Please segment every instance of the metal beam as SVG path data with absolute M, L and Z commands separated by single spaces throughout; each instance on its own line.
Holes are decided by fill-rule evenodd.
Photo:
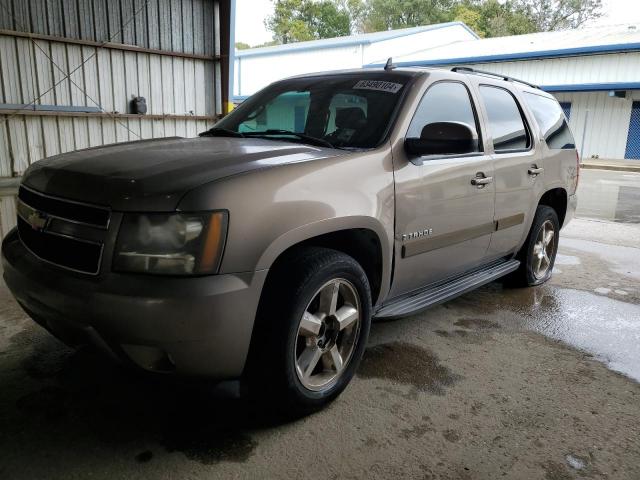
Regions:
M 11 30 L 6 30 L 0 29 L 0 35 L 25 38 L 70 44 L 91 47 L 151 54 L 174 57 L 178 57 L 210 61 L 219 61 L 222 59 L 218 56 L 211 56 L 172 51 L 153 49 L 131 45 L 108 42 L 105 43 L 101 42 L 62 37 Z
M 142 119 L 157 120 L 166 119 L 189 120 L 195 120 L 214 121 L 218 120 L 218 116 L 192 115 L 160 114 L 147 114 L 143 115 L 135 114 L 113 113 L 96 112 L 70 111 L 43 110 L 23 109 L 4 109 L 0 108 L 0 116 L 4 115 L 11 116 L 17 115 L 32 116 L 46 116 L 69 117 L 96 117 L 118 119 Z

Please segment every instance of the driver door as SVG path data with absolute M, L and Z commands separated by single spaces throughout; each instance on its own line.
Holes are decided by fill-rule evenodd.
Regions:
M 463 154 L 442 154 L 411 158 L 404 150 L 397 162 L 394 157 L 396 191 L 395 271 L 390 296 L 400 295 L 477 267 L 485 260 L 494 227 L 493 221 L 495 196 L 493 159 L 484 150 L 475 103 L 470 90 L 464 83 L 456 81 L 440 81 L 431 85 L 422 98 L 407 132 L 407 138 L 420 137 L 423 127 L 433 122 L 462 122 L 470 128 L 477 140 L 471 152 Z

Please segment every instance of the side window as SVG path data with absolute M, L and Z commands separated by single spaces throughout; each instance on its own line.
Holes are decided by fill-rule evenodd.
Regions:
M 544 137 L 548 147 L 552 149 L 575 149 L 575 142 L 560 104 L 553 99 L 528 92 L 524 94 L 527 103 L 531 109 Z
M 562 109 L 568 121 L 570 120 L 571 116 L 571 112 L 572 106 L 571 102 L 560 102 L 560 106 Z
M 440 122 L 461 122 L 468 126 L 474 133 L 474 137 L 478 137 L 477 123 L 470 95 L 467 89 L 462 83 L 454 82 L 442 82 L 434 84 L 424 95 L 413 118 L 406 137 L 420 138 L 423 127 L 431 123 Z M 478 146 L 479 142 L 476 142 L 476 152 L 480 150 Z
M 531 144 L 530 138 L 521 113 L 515 99 L 511 93 L 502 88 L 484 85 L 480 87 L 480 92 L 487 112 L 489 127 L 493 140 L 494 149 L 496 153 L 500 153 L 528 149 Z
M 264 106 L 251 113 L 245 121 L 238 126 L 238 132 L 246 132 L 263 131 L 269 129 L 277 129 L 293 131 L 300 133 L 304 132 L 310 101 L 310 93 L 308 92 L 286 92 L 274 98 Z

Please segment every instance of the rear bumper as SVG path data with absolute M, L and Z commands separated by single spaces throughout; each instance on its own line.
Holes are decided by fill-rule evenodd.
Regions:
M 575 194 L 569 196 L 567 203 L 567 209 L 564 221 L 562 227 L 566 226 L 570 221 L 574 218 L 577 207 L 577 195 Z
M 2 243 L 2 260 L 5 280 L 13 295 L 32 318 L 65 342 L 71 344 L 93 343 L 120 359 L 148 370 L 223 379 L 236 378 L 241 375 L 247 356 L 260 295 L 268 270 L 192 278 L 161 277 L 108 273 L 95 278 L 64 271 L 39 260 L 25 249 L 14 229 Z

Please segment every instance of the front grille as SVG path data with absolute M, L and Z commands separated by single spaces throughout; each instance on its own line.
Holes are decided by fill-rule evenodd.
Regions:
M 104 228 L 108 227 L 110 212 L 109 208 L 88 205 L 78 202 L 60 199 L 38 193 L 23 186 L 19 189 L 19 197 L 24 203 L 37 210 L 45 212 L 49 215 L 75 222 Z
M 104 239 L 110 218 L 110 210 L 47 196 L 21 186 L 18 197 L 18 230 L 21 241 L 29 251 L 42 260 L 70 270 L 88 274 L 99 274 Z

